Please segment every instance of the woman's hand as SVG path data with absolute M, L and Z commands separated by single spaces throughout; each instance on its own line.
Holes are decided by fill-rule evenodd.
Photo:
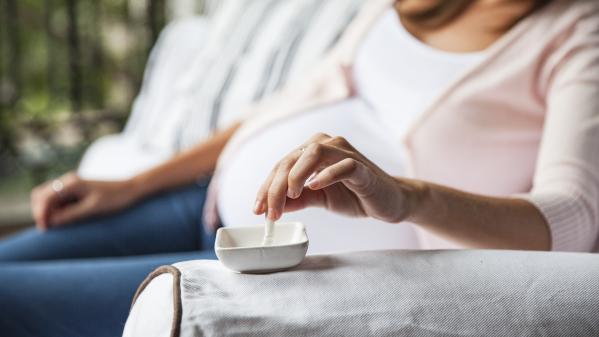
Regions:
M 301 209 L 311 206 L 323 207 L 335 212 L 351 216 L 367 216 L 390 222 L 409 221 L 443 238 L 474 248 L 548 250 L 551 246 L 550 232 L 547 222 L 536 206 L 527 200 L 510 197 L 494 197 L 470 193 L 427 182 L 393 177 L 387 174 L 367 159 L 342 138 L 318 134 L 312 138 L 300 148 L 290 153 L 277 164 L 258 192 L 254 213 L 259 214 L 267 212 L 269 219 L 278 220 L 282 213 Z
M 409 216 L 412 199 L 415 195 L 409 192 L 415 188 L 408 183 L 387 174 L 361 154 L 343 138 L 339 137 L 332 138 L 324 134 L 316 134 L 300 148 L 290 153 L 277 164 L 258 192 L 254 213 L 259 214 L 266 212 L 270 220 L 278 220 L 284 212 L 289 212 L 312 206 L 322 207 L 341 214 L 357 217 L 371 217 L 390 222 L 399 222 Z
M 137 193 L 131 181 L 118 181 L 112 182 L 83 180 L 73 173 L 69 173 L 56 180 L 47 182 L 33 189 L 31 196 L 32 212 L 38 228 L 42 230 L 63 225 L 86 217 L 109 213 L 124 208 L 134 202 L 137 198 Z

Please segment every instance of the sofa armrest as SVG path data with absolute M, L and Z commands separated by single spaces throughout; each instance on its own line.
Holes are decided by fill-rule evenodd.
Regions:
M 132 322 L 156 323 L 165 318 L 141 314 L 144 306 L 150 305 L 166 292 L 174 294 L 172 322 L 173 330 L 157 336 L 195 336 L 199 332 L 204 336 L 237 334 L 252 335 L 285 335 L 462 336 L 511 336 L 515 335 L 580 336 L 599 335 L 599 258 L 593 254 L 479 250 L 457 250 L 453 251 L 383 251 L 309 256 L 298 268 L 285 272 L 263 275 L 236 274 L 226 269 L 217 261 L 187 261 L 160 270 L 173 275 L 173 283 L 149 290 L 156 273 L 145 282 L 134 303 L 124 337 L 142 336 L 132 327 Z

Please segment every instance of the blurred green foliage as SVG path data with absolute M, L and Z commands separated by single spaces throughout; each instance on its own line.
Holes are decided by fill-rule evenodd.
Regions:
M 32 177 L 32 183 L 36 183 L 75 165 L 85 146 L 100 134 L 120 129 L 126 119 L 132 100 L 140 85 L 148 53 L 165 21 L 165 0 L 0 0 L 0 178 L 26 174 Z M 45 146 L 41 156 L 30 155 L 40 148 L 40 143 Z M 76 130 L 65 136 L 65 124 Z

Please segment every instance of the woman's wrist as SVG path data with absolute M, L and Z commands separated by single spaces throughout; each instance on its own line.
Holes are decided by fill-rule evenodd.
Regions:
M 404 204 L 402 208 L 404 216 L 402 221 L 407 221 L 415 223 L 422 220 L 423 209 L 424 209 L 428 198 L 430 189 L 428 184 L 423 181 L 398 177 L 394 178 L 397 181 Z
M 128 190 L 129 195 L 133 202 L 137 201 L 152 193 L 151 190 L 151 186 L 148 181 L 147 177 L 143 174 L 140 174 L 131 178 L 126 181 L 126 185 Z

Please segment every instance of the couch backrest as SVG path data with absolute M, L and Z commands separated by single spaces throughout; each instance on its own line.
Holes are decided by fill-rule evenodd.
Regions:
M 237 113 L 245 106 L 266 96 L 300 75 L 312 64 L 318 61 L 335 42 L 365 0 L 268 0 L 228 1 L 221 2 L 212 15 L 202 18 L 187 19 L 169 24 L 162 33 L 149 58 L 141 91 L 135 101 L 132 113 L 125 130 L 126 134 L 134 138 L 145 146 L 173 153 L 196 143 L 216 128 L 225 126 L 237 118 Z

